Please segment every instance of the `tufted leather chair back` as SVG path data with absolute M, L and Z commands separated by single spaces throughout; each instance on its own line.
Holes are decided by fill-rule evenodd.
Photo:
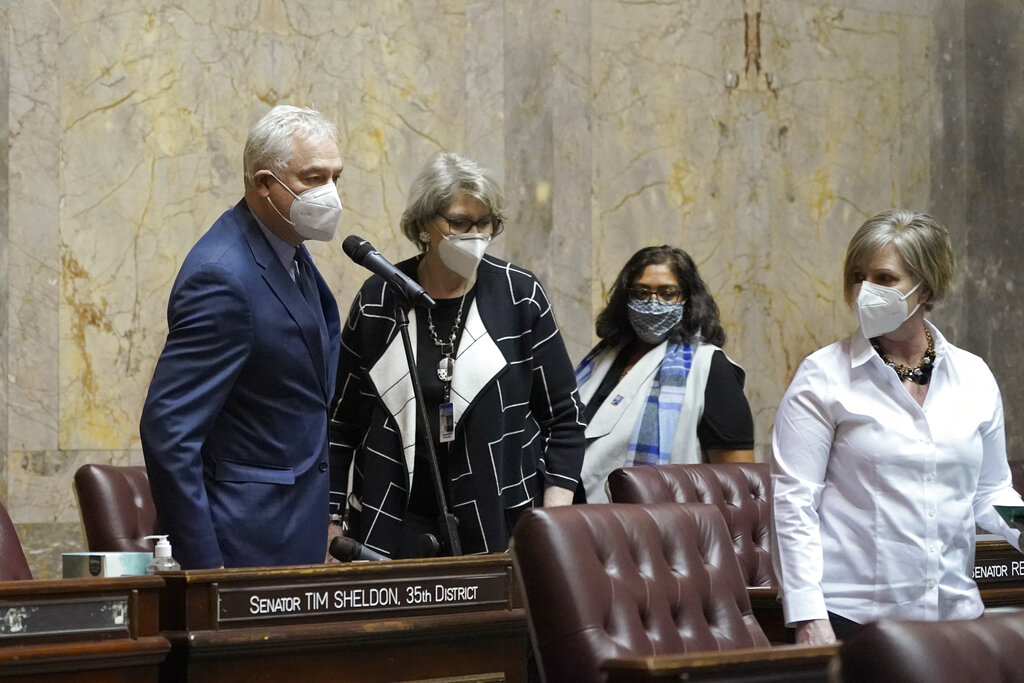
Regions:
M 156 532 L 156 514 L 145 466 L 119 466 L 100 464 L 86 464 L 77 470 L 74 479 L 82 519 L 89 550 L 95 552 L 110 551 L 151 552 L 154 546 L 152 541 L 143 538 Z
M 910 621 L 882 621 L 865 625 L 842 643 L 834 666 L 839 672 L 838 680 L 847 683 L 874 683 L 878 681 L 899 681 L 903 683 L 962 683 L 966 681 L 1024 681 L 1024 612 L 988 615 L 976 620 L 936 622 Z
M 766 463 L 724 463 L 720 464 L 678 464 L 621 468 L 611 473 L 607 482 L 612 502 L 633 503 L 697 502 L 713 504 L 721 511 L 733 539 L 734 549 L 741 566 L 746 586 L 762 587 L 774 585 L 774 578 L 770 550 L 770 466 Z
M 769 645 L 751 610 L 751 606 L 722 516 L 713 506 L 698 504 L 626 505 L 594 504 L 526 510 L 514 531 L 511 551 L 526 597 L 531 632 L 545 678 L 548 682 L 604 681 L 600 663 L 610 657 L 697 652 Z
M 27 580 L 32 578 L 31 572 L 15 529 L 5 506 L 0 501 L 0 581 Z

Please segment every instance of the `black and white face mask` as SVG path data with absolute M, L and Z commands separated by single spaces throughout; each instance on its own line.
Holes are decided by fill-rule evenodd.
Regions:
M 672 329 L 681 321 L 685 302 L 664 303 L 653 298 L 649 301 L 642 301 L 635 299 L 630 299 L 627 304 L 627 317 L 634 331 L 640 339 L 649 344 L 656 345 L 664 341 Z

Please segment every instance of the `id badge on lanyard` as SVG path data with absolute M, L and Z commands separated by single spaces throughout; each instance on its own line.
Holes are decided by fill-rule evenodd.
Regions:
M 439 439 L 441 443 L 453 442 L 455 433 L 454 428 L 454 414 L 452 402 L 446 402 L 439 405 Z

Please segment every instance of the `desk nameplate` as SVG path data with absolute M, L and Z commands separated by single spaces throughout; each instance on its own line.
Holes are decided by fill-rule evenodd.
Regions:
M 21 602 L 0 602 L 0 641 L 31 637 L 80 634 L 127 635 L 129 627 L 128 608 L 129 601 L 126 595 L 44 601 L 40 600 Z
M 460 574 L 443 574 L 357 580 L 329 579 L 316 582 L 242 587 L 219 587 L 218 592 L 218 622 L 227 623 L 260 620 L 319 618 L 335 615 L 381 618 L 440 609 L 510 609 L 509 576 L 506 572 Z
M 1024 585 L 1024 554 L 1004 541 L 992 541 L 984 540 L 977 543 L 975 563 L 972 571 L 971 576 L 980 587 L 996 585 Z

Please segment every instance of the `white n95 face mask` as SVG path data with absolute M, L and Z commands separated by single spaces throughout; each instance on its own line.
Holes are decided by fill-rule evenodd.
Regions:
M 491 240 L 491 235 L 473 233 L 447 235 L 438 244 L 438 254 L 444 265 L 467 280 L 472 278 Z
M 284 217 L 270 199 L 269 194 L 267 198 L 271 205 L 285 221 L 289 223 L 304 240 L 329 241 L 334 237 L 343 207 L 336 186 L 331 182 L 307 190 L 297 195 L 271 172 L 271 174 L 295 199 L 290 208 L 290 220 Z
M 870 339 L 894 331 L 920 308 L 920 303 L 910 311 L 907 300 L 920 286 L 920 281 L 906 295 L 894 288 L 875 284 L 865 280 L 861 282 L 856 301 L 856 309 L 862 331 L 866 338 Z

